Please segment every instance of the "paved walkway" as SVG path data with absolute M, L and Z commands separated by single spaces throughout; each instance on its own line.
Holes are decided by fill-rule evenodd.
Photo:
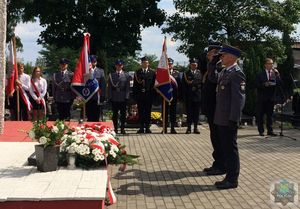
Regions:
M 211 165 L 212 159 L 211 155 L 212 149 L 209 137 L 209 130 L 205 123 L 201 128 L 201 135 L 190 134 L 190 135 L 183 134 L 185 131 L 184 127 L 179 129 L 180 134 L 175 135 L 167 134 L 159 134 L 160 129 L 150 128 L 156 133 L 144 135 L 139 135 L 135 134 L 136 129 L 129 130 L 130 136 L 121 136 L 121 141 L 127 145 L 128 153 L 136 154 L 140 155 L 139 164 L 132 166 L 128 166 L 127 170 L 123 173 L 118 172 L 118 168 L 114 165 L 110 170 L 112 178 L 112 186 L 117 195 L 118 203 L 107 207 L 109 209 L 144 209 L 157 208 L 161 209 L 170 208 L 182 209 L 187 208 L 231 208 L 243 209 L 258 208 L 281 208 L 270 200 L 271 196 L 270 189 L 274 182 L 284 178 L 292 182 L 296 182 L 295 187 L 300 183 L 300 131 L 293 129 L 284 132 L 284 134 L 294 138 L 298 138 L 298 140 L 294 140 L 287 137 L 281 137 L 263 138 L 257 135 L 256 129 L 250 126 L 239 130 L 238 144 L 240 153 L 241 167 L 241 172 L 239 180 L 239 188 L 219 191 L 214 186 L 214 182 L 224 178 L 221 176 L 205 176 L 202 169 Z M 298 204 L 293 206 L 286 206 L 283 208 L 300 208 L 300 204 L 298 200 Z M 296 191 L 299 199 L 299 191 Z

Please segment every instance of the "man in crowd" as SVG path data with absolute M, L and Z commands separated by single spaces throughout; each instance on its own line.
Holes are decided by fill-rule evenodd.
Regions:
M 60 70 L 53 75 L 52 90 L 53 98 L 56 105 L 57 110 L 58 114 L 58 119 L 63 120 L 70 120 L 71 114 L 70 112 L 75 96 L 70 87 L 72 80 L 73 76 L 73 72 L 69 71 L 68 68 L 69 60 L 65 58 L 62 58 L 59 62 L 60 66 Z
M 218 189 L 226 189 L 238 187 L 238 179 L 240 171 L 240 163 L 237 142 L 237 136 L 238 124 L 240 120 L 245 101 L 245 91 L 246 81 L 245 76 L 241 69 L 236 62 L 241 55 L 241 51 L 239 49 L 232 46 L 223 44 L 223 48 L 218 52 L 222 54 L 221 58 L 222 64 L 224 68 L 220 74 L 218 80 L 216 99 L 216 107 L 215 111 L 214 122 L 217 126 L 218 134 L 221 138 L 222 148 L 224 155 L 226 170 L 226 177 L 221 181 L 216 182 L 215 185 Z
M 127 102 L 129 98 L 130 88 L 130 75 L 126 72 L 123 69 L 124 65 L 123 61 L 118 59 L 115 63 L 115 67 L 116 71 L 110 74 L 109 73 L 108 86 L 108 100 L 111 102 L 113 114 L 112 120 L 113 118 L 114 129 L 117 134 L 118 132 L 118 128 L 119 112 L 120 110 L 121 134 L 126 134 L 125 130 L 126 112 Z
M 192 122 L 194 125 L 194 133 L 196 134 L 200 134 L 198 127 L 199 118 L 201 101 L 201 91 L 202 79 L 202 75 L 199 69 L 197 69 L 198 65 L 198 60 L 194 58 L 190 60 L 190 68 L 188 71 L 184 72 L 182 80 L 182 85 L 183 97 L 185 102 L 187 115 L 187 127 L 186 134 L 191 134 L 191 130 Z
M 93 55 L 90 55 L 90 59 L 92 66 L 90 70 L 90 74 L 91 78 L 95 78 L 97 81 L 99 85 L 99 89 L 97 93 L 96 93 L 90 98 L 86 104 L 86 111 L 87 121 L 91 122 L 92 121 L 99 121 L 99 119 L 101 111 L 101 106 L 99 105 L 104 102 L 105 98 L 106 87 L 105 74 L 103 69 L 97 67 L 97 56 Z
M 213 149 L 213 153 L 212 154 L 214 161 L 211 167 L 207 168 L 203 170 L 207 175 L 220 175 L 225 174 L 224 156 L 221 145 L 221 139 L 219 135 L 218 137 L 217 127 L 214 123 L 214 118 L 216 103 L 216 91 L 218 76 L 218 71 L 220 71 L 222 67 L 221 65 L 220 56 L 218 53 L 221 48 L 221 43 L 213 43 L 208 46 L 207 55 L 207 70 L 203 76 L 202 97 L 202 113 L 206 116 L 209 125 L 210 133 L 210 137 Z
M 180 79 L 180 75 L 179 71 L 175 70 L 173 67 L 174 61 L 172 58 L 168 58 L 168 64 L 170 75 L 171 81 L 171 85 L 173 90 L 172 93 L 173 98 L 170 104 L 166 104 L 166 110 L 164 122 L 165 122 L 165 129 L 166 127 L 165 133 L 167 133 L 168 120 L 170 116 L 170 118 L 171 128 L 170 133 L 174 134 L 178 134 L 177 133 L 175 129 L 176 123 L 176 113 L 178 97 L 180 97 L 181 83 Z
M 152 105 L 155 93 L 154 87 L 155 81 L 155 71 L 150 68 L 149 65 L 149 61 L 147 57 L 143 57 L 142 59 L 141 57 L 141 69 L 137 70 L 134 75 L 133 92 L 134 97 L 137 102 L 140 127 L 137 133 L 151 133 L 150 127 L 151 117 L 151 113 Z
M 276 135 L 273 131 L 272 124 L 272 120 L 275 98 L 275 90 L 276 86 L 280 85 L 281 83 L 280 75 L 278 71 L 278 70 L 273 67 L 273 61 L 271 58 L 267 58 L 266 57 L 264 67 L 266 68 L 258 75 L 257 80 L 257 115 L 256 113 L 257 125 L 258 131 L 260 136 L 264 136 L 264 129 L 263 118 L 265 113 L 267 118 L 267 121 L 266 119 L 267 134 L 271 136 L 276 136 Z

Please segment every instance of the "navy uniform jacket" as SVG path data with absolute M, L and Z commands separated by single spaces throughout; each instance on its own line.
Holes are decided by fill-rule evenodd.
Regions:
M 178 101 L 176 100 L 181 97 L 181 87 L 182 89 L 181 85 L 180 72 L 174 69 L 173 68 L 171 75 L 172 76 L 173 76 L 177 83 L 177 87 L 175 84 L 176 83 L 171 82 L 172 87 L 173 89 L 172 93 L 173 99 L 174 101 Z
M 240 121 L 242 110 L 244 106 L 245 102 L 245 88 L 246 82 L 245 75 L 237 64 L 228 69 L 224 69 L 220 74 L 218 81 L 217 91 L 216 98 L 216 106 L 214 120 L 214 124 L 222 126 L 229 126 L 229 121 L 238 122 Z
M 183 97 L 186 102 L 200 102 L 201 100 L 201 95 L 202 79 L 202 75 L 200 71 L 196 69 L 194 74 L 191 70 L 184 72 L 182 80 L 182 93 Z
M 108 99 L 112 101 L 113 102 L 124 102 L 129 99 L 130 87 L 130 75 L 126 72 L 122 71 L 118 77 L 118 72 L 114 72 L 109 75 L 108 82 Z
M 75 96 L 70 87 L 72 80 L 73 76 L 73 72 L 67 70 L 64 74 L 63 78 L 61 72 L 61 71 L 55 73 L 53 76 L 52 92 L 53 96 L 55 102 L 63 103 L 67 103 L 72 102 Z
M 97 67 L 93 69 L 93 74 L 94 78 L 96 78 L 98 82 L 99 86 L 99 88 L 98 93 L 96 93 L 92 96 L 91 100 L 97 100 L 99 104 L 99 102 L 103 102 L 105 99 L 106 87 L 105 74 L 103 69 Z
M 155 71 L 149 68 L 148 67 L 147 73 L 143 73 L 143 71 L 144 70 L 140 69 L 136 71 L 134 76 L 133 91 L 134 98 L 138 101 L 141 100 L 150 99 L 150 101 L 153 97 L 155 93 L 154 87 L 155 81 Z
M 275 87 L 281 84 L 281 80 L 279 76 L 275 74 L 275 73 L 272 69 L 271 72 L 271 76 L 269 80 L 268 79 L 266 71 L 264 70 L 263 72 L 259 73 L 256 83 L 257 89 L 257 100 L 258 102 L 269 101 L 274 101 L 275 99 Z M 268 82 L 272 82 L 273 85 L 269 86 L 265 86 L 264 83 L 270 81 Z

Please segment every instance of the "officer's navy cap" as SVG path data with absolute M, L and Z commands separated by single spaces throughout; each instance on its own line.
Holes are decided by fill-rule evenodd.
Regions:
M 115 65 L 124 65 L 124 61 L 120 59 L 118 59 L 115 61 Z
M 146 56 L 145 56 L 141 58 L 142 63 L 144 61 L 149 61 L 148 57 Z
M 214 50 L 212 49 L 217 49 L 218 50 L 222 48 L 222 44 L 219 42 L 210 42 L 208 46 L 208 50 L 206 51 Z
M 171 58 L 168 58 L 168 62 L 169 64 L 173 64 L 174 62 L 175 61 Z
M 95 55 L 90 55 L 89 57 L 91 62 L 97 62 L 97 56 Z
M 59 62 L 59 64 L 69 64 L 70 61 L 69 60 L 65 58 L 61 58 Z
M 198 60 L 195 58 L 193 58 L 189 60 L 190 65 L 191 64 L 196 63 L 198 63 Z
M 230 45 L 224 44 L 223 45 L 220 51 L 219 52 L 220 54 L 227 53 L 231 54 L 237 57 L 240 57 L 241 55 L 241 50 L 237 48 Z

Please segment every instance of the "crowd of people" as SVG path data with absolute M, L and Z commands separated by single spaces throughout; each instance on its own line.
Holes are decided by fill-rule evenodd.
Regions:
M 241 50 L 230 45 L 215 43 L 211 43 L 207 49 L 205 69 L 199 69 L 199 63 L 197 59 L 190 59 L 188 70 L 182 73 L 173 68 L 174 60 L 169 57 L 168 62 L 173 98 L 166 108 L 166 113 L 163 119 L 165 124 L 170 124 L 170 134 L 176 134 L 176 114 L 177 104 L 180 99 L 184 101 L 187 118 L 187 125 L 186 134 L 200 134 L 198 127 L 200 110 L 206 116 L 210 131 L 210 137 L 213 149 L 213 163 L 202 171 L 207 175 L 221 175 L 226 174 L 224 180 L 214 183 L 218 189 L 236 188 L 238 184 L 238 178 L 240 170 L 240 163 L 237 142 L 237 133 L 240 120 L 245 101 L 246 79 L 245 75 L 238 64 L 238 60 L 241 55 Z M 100 105 L 106 100 L 110 102 L 113 114 L 112 119 L 116 133 L 125 134 L 126 113 L 128 102 L 130 98 L 130 81 L 133 80 L 133 97 L 137 104 L 139 123 L 138 134 L 152 133 L 150 129 L 152 104 L 156 93 L 155 88 L 156 72 L 149 67 L 149 59 L 145 57 L 141 58 L 141 67 L 134 74 L 133 78 L 124 69 L 124 61 L 119 59 L 115 61 L 115 71 L 109 74 L 107 80 L 103 69 L 97 67 L 97 57 L 91 54 L 90 58 L 91 64 L 89 78 L 96 79 L 99 85 L 98 91 L 90 97 L 86 105 L 86 113 L 87 121 L 100 121 Z M 42 76 L 41 68 L 35 67 L 31 76 L 24 73 L 24 65 L 20 64 L 18 68 L 19 75 L 15 86 L 20 89 L 21 94 L 20 101 L 20 120 L 38 120 L 44 118 L 46 113 L 45 97 L 47 92 L 47 82 Z M 281 83 L 279 72 L 273 66 L 272 58 L 267 58 L 264 65 L 265 69 L 257 76 L 257 122 L 259 135 L 264 136 L 263 115 L 267 114 L 267 134 L 275 137 L 272 127 L 272 118 L 274 103 L 274 95 L 275 87 Z M 71 87 L 73 72 L 68 69 L 69 59 L 63 58 L 59 61 L 60 69 L 53 75 L 52 84 L 52 92 L 59 119 L 64 120 L 70 120 L 70 110 L 76 96 Z M 16 120 L 16 94 L 9 95 L 7 100 L 12 110 L 12 119 Z M 167 125 L 165 128 L 167 133 Z

